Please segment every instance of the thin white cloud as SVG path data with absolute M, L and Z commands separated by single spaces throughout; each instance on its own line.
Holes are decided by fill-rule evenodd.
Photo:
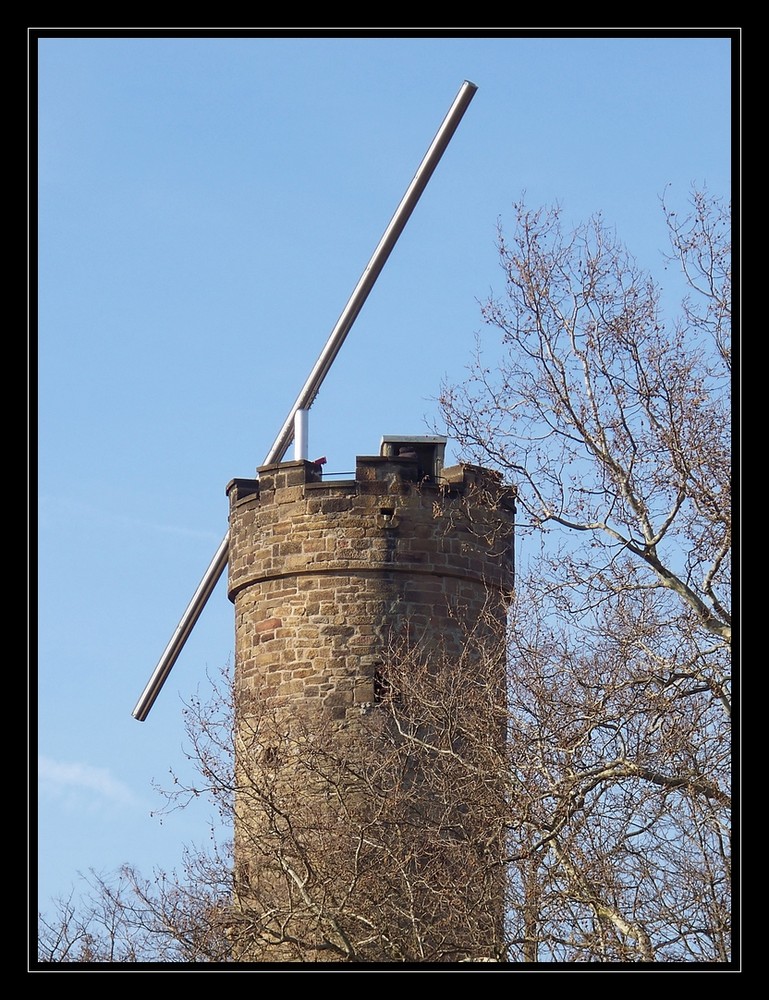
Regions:
M 98 524 L 135 530 L 210 540 L 218 539 L 218 535 L 209 530 L 186 527 L 177 524 L 161 523 L 119 514 L 64 498 L 56 498 L 42 495 L 39 500 L 39 528 L 49 530 L 54 530 L 71 519 L 86 523 L 91 526 Z
M 106 769 L 82 763 L 58 761 L 42 755 L 38 758 L 38 774 L 41 792 L 57 798 L 69 801 L 76 799 L 82 804 L 85 798 L 95 809 L 106 804 L 133 807 L 140 805 L 140 800 L 129 787 L 117 779 Z

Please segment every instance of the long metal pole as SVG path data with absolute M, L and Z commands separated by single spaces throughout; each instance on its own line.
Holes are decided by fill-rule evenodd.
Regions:
M 465 80 L 394 215 L 332 331 L 322 352 L 288 415 L 274 444 L 263 465 L 279 462 L 290 445 L 293 436 L 294 416 L 297 410 L 309 408 L 317 395 L 319 388 L 395 245 L 477 89 L 475 84 Z
M 309 409 L 316 397 L 322 383 L 374 284 L 454 133 L 477 89 L 475 84 L 465 81 L 459 91 L 350 298 L 328 338 L 327 342 L 262 465 L 269 465 L 282 460 L 293 439 L 295 415 L 299 409 Z M 145 720 L 228 561 L 229 532 L 219 547 L 131 715 L 139 721 Z

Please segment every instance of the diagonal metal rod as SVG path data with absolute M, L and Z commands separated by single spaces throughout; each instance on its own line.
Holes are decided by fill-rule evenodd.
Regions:
M 477 89 L 475 84 L 465 81 L 460 89 L 361 277 L 331 333 L 321 354 L 306 381 L 262 465 L 269 465 L 282 460 L 292 441 L 294 430 L 294 419 L 297 411 L 309 409 L 316 397 L 322 383 L 374 284 L 471 101 Z M 165 681 L 227 564 L 229 548 L 229 532 L 224 538 L 193 596 L 132 713 L 139 722 L 145 720 Z

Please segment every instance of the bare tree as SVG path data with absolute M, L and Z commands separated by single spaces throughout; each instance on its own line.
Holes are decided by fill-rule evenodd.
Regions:
M 496 634 L 494 655 L 488 634 L 469 637 L 460 656 L 449 661 L 393 650 L 383 667 L 387 690 L 376 705 L 362 705 L 360 719 L 336 726 L 298 704 L 274 704 L 233 689 L 232 717 L 240 719 L 231 793 L 239 860 L 228 919 L 233 952 L 238 961 L 325 962 L 448 962 L 500 959 L 504 954 L 504 785 L 504 651 Z M 208 731 L 208 705 L 201 705 L 193 730 Z M 173 801 L 190 793 L 177 785 Z
M 667 209 L 673 246 L 693 294 L 704 300 L 704 308 L 687 296 L 680 318 L 671 326 L 663 319 L 660 288 L 636 264 L 598 217 L 569 233 L 562 232 L 559 209 L 532 211 L 517 205 L 517 227 L 511 243 L 499 229 L 499 253 L 506 280 L 507 298 L 489 300 L 482 310 L 487 323 L 500 332 L 504 355 L 491 365 L 479 347 L 469 380 L 460 387 L 445 386 L 440 399 L 447 425 L 468 456 L 513 478 L 530 527 L 563 529 L 572 536 L 587 535 L 588 554 L 572 557 L 562 583 L 572 591 L 582 588 L 588 604 L 610 593 L 651 586 L 669 591 L 696 631 L 705 630 L 718 644 L 730 642 L 729 596 L 731 536 L 731 412 L 729 221 L 727 209 L 697 193 L 693 215 L 681 222 Z
M 500 338 L 504 356 L 489 363 L 480 348 L 469 381 L 442 393 L 446 422 L 472 462 L 495 469 L 518 488 L 524 556 L 504 634 L 494 613 L 470 631 L 459 654 L 394 645 L 381 662 L 378 703 L 361 706 L 360 719 L 337 727 L 297 705 L 270 703 L 235 687 L 226 672 L 212 699 L 192 699 L 186 710 L 189 745 L 199 776 L 193 784 L 178 779 L 164 793 L 168 810 L 206 794 L 213 799 L 238 842 L 210 852 L 189 852 L 181 878 L 159 874 L 148 880 L 126 868 L 114 879 L 91 877 L 92 894 L 79 914 L 66 899 L 40 926 L 39 960 L 92 962 L 701 963 L 730 962 L 730 480 L 728 211 L 699 193 L 682 220 L 666 208 L 673 249 L 692 291 L 674 325 L 663 322 L 660 292 L 598 220 L 564 235 L 559 212 L 530 212 L 520 205 L 513 241 L 499 236 L 508 297 L 487 303 L 483 315 Z
M 158 873 L 148 880 L 126 867 L 113 880 L 92 875 L 78 911 L 67 900 L 41 921 L 38 953 L 40 962 L 445 962 L 503 960 L 505 887 L 502 847 L 505 838 L 504 737 L 504 656 L 497 638 L 495 655 L 486 655 L 487 634 L 480 648 L 470 636 L 460 657 L 449 662 L 393 653 L 386 666 L 388 692 L 377 705 L 364 706 L 359 722 L 331 728 L 321 717 L 293 705 L 288 726 L 285 706 L 249 697 L 248 706 L 225 672 L 212 697 L 192 700 L 186 710 L 190 754 L 199 774 L 194 784 L 174 777 L 162 811 L 176 809 L 205 794 L 215 801 L 239 840 L 238 867 L 228 846 L 215 853 L 189 852 L 183 877 Z M 237 718 L 248 719 L 236 737 L 232 731 Z
M 182 875 L 157 871 L 149 879 L 128 864 L 109 876 L 91 872 L 67 898 L 53 900 L 49 911 L 38 916 L 37 962 L 78 964 L 223 963 L 231 961 L 231 946 L 224 917 L 231 895 L 231 859 L 224 854 L 188 850 L 184 858 Z
M 531 554 L 518 572 L 516 600 L 510 620 L 510 754 L 525 809 L 511 816 L 511 942 L 525 961 L 727 961 L 730 954 L 730 883 L 729 842 L 731 629 L 730 212 L 718 201 L 696 191 L 690 212 L 680 218 L 664 203 L 674 259 L 681 265 L 689 289 L 675 323 L 664 321 L 661 291 L 598 218 L 564 233 L 559 209 L 531 211 L 519 203 L 513 237 L 498 232 L 507 295 L 486 302 L 482 315 L 501 340 L 502 355 L 489 361 L 479 339 L 470 377 L 462 386 L 445 386 L 441 398 L 446 422 L 470 459 L 499 470 L 518 485 L 519 534 Z

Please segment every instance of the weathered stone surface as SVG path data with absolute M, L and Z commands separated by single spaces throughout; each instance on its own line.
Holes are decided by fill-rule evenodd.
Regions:
M 286 718 L 314 712 L 331 726 L 365 720 L 378 690 L 376 673 L 393 641 L 405 637 L 422 651 L 461 649 L 466 631 L 491 611 L 503 623 L 513 580 L 514 498 L 490 474 L 472 466 L 446 469 L 444 482 L 416 484 L 409 464 L 376 457 L 357 459 L 356 481 L 321 482 L 313 463 L 293 462 L 259 469 L 259 481 L 235 479 L 230 485 L 230 534 L 228 594 L 236 609 L 235 690 L 249 692 L 266 704 L 288 706 Z M 235 828 L 237 870 L 249 867 L 248 852 Z

